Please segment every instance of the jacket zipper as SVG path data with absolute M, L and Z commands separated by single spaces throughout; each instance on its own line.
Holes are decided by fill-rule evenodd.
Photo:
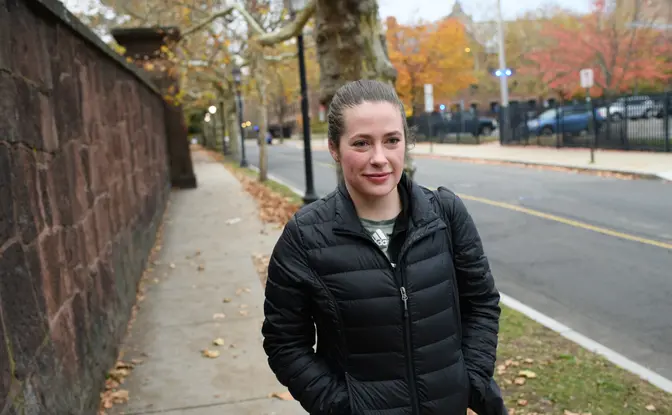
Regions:
M 399 266 L 401 283 L 400 292 L 404 310 L 404 333 L 407 361 L 406 363 L 409 381 L 409 390 L 411 395 L 412 405 L 412 415 L 420 415 L 420 407 L 415 378 L 415 370 L 412 353 L 413 349 L 412 347 L 411 324 L 408 308 L 408 297 L 406 289 L 407 282 L 403 270 L 403 266 Z M 414 243 L 428 235 L 428 233 L 415 232 L 409 236 L 400 250 L 398 263 L 401 264 L 402 259 L 406 252 Z
M 400 250 L 396 267 L 372 239 L 364 234 L 348 231 L 344 231 L 344 233 L 364 239 L 375 246 L 378 252 L 384 256 L 394 275 L 399 268 L 401 284 L 400 289 L 401 298 L 403 305 L 403 313 L 404 327 L 403 334 L 405 343 L 406 355 L 406 364 L 409 390 L 411 397 L 411 406 L 413 415 L 419 415 L 420 411 L 419 401 L 415 379 L 415 371 L 412 353 L 411 326 L 408 309 L 408 297 L 406 289 L 406 281 L 401 264 L 401 260 L 405 251 L 409 249 L 411 245 L 421 238 L 417 235 L 412 239 L 408 238 Z

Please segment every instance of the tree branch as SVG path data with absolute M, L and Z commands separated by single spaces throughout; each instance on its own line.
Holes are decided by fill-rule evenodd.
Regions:
M 288 52 L 290 53 L 285 53 L 278 55 L 264 56 L 264 60 L 271 62 L 280 62 L 297 57 L 297 52 Z
M 310 18 L 315 13 L 316 7 L 316 0 L 311 0 L 292 22 L 276 31 L 269 33 L 268 34 L 250 13 L 238 4 L 234 4 L 219 12 L 213 14 L 199 23 L 187 29 L 182 33 L 182 37 L 186 37 L 201 30 L 216 20 L 227 16 L 236 11 L 241 14 L 248 24 L 251 30 L 259 36 L 257 40 L 261 46 L 271 46 L 289 39 L 298 35 Z

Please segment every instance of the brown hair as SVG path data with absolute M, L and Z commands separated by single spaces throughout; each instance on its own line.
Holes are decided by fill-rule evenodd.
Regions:
M 407 146 L 411 144 L 412 138 L 407 123 L 404 106 L 397 94 L 393 86 L 387 83 L 374 80 L 357 80 L 359 81 L 349 82 L 338 89 L 330 103 L 327 117 L 328 123 L 328 139 L 335 149 L 339 149 L 339 144 L 345 128 L 344 111 L 349 108 L 352 108 L 364 102 L 388 102 L 398 107 L 402 121 L 404 136 Z

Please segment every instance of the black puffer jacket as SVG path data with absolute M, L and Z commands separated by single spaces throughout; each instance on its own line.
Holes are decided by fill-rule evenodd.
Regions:
M 403 175 L 399 187 L 404 207 L 388 249 L 397 251 L 389 262 L 363 229 L 344 184 L 325 198 L 300 210 L 286 226 L 273 252 L 269 266 L 263 326 L 264 344 L 271 368 L 282 383 L 311 415 L 465 415 L 468 406 L 481 415 L 506 414 L 498 387 L 492 379 L 496 355 L 499 313 L 499 297 L 475 226 L 462 201 L 452 192 L 442 189 L 436 193 L 415 184 Z M 314 352 L 315 326 L 317 330 L 317 348 Z

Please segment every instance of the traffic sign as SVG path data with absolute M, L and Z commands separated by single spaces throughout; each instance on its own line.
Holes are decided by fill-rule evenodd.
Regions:
M 580 70 L 580 79 L 581 87 L 584 88 L 591 88 L 594 84 L 594 73 L 592 69 L 588 68 Z
M 431 84 L 424 84 L 424 93 L 425 111 L 428 112 L 432 112 L 434 111 L 433 90 L 433 85 Z

